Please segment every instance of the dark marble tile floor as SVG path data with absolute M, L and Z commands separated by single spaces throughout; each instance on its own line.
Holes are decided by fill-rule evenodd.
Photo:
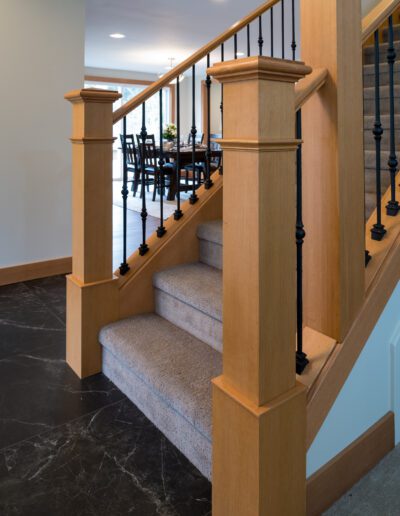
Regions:
M 117 515 L 207 516 L 211 514 L 211 485 L 187 460 L 118 389 L 101 374 L 82 381 L 78 379 L 65 363 L 65 277 L 54 277 L 0 288 L 0 516 Z

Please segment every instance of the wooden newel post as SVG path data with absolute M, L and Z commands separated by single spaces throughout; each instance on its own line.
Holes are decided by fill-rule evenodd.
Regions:
M 329 71 L 326 85 L 306 103 L 302 111 L 304 143 L 303 148 L 303 219 L 307 234 L 304 250 L 304 319 L 306 325 L 342 342 L 362 305 L 365 293 L 364 281 L 365 271 L 364 168 L 363 143 L 363 107 L 361 17 L 361 0 L 301 0 L 301 42 L 302 58 L 314 68 L 323 67 Z
M 72 243 L 73 265 L 72 274 L 67 277 L 67 362 L 80 378 L 85 377 L 101 371 L 101 348 L 98 342 L 98 332 L 103 325 L 116 319 L 118 310 L 116 280 L 113 275 L 112 252 L 112 168 L 113 122 L 112 118 L 113 104 L 120 96 L 117 92 L 89 89 L 84 89 L 71 92 L 64 97 L 73 104 L 73 132 L 71 140 L 73 145 L 72 195 Z
M 304 387 L 296 382 L 295 368 L 296 314 L 295 181 L 296 177 L 295 156 L 298 143 L 295 137 L 295 82 L 312 70 L 304 64 L 263 57 L 256 57 L 217 64 L 209 70 L 210 74 L 224 85 L 224 182 L 223 201 L 224 219 L 223 310 L 224 330 L 223 375 L 213 382 L 213 516 L 305 515 L 306 455 L 306 396 Z

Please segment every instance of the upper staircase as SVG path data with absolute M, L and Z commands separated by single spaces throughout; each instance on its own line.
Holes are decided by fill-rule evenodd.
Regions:
M 367 45 L 363 47 L 364 77 L 364 132 L 365 166 L 365 189 L 366 221 L 370 218 L 376 206 L 376 162 L 375 141 L 373 132 L 375 120 L 375 50 L 373 45 Z M 390 152 L 390 92 L 389 83 L 390 77 L 387 59 L 389 45 L 388 41 L 389 33 L 388 28 L 384 28 L 381 33 L 379 77 L 381 96 L 381 120 L 383 131 L 381 147 L 382 153 L 382 173 L 381 177 L 382 193 L 390 187 L 390 175 L 388 171 L 388 164 Z M 394 68 L 394 98 L 397 104 L 400 100 L 400 25 L 395 25 L 393 29 L 394 39 L 394 46 L 396 54 Z M 395 141 L 400 143 L 400 114 L 395 114 Z

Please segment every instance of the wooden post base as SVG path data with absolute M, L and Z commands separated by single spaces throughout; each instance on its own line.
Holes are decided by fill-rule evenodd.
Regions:
M 83 284 L 72 275 L 67 278 L 67 341 L 66 360 L 68 364 L 80 378 L 88 377 L 101 371 L 102 363 L 102 353 L 98 338 L 99 331 L 103 326 L 118 319 L 118 298 L 117 279 L 88 284 Z
M 260 408 L 243 397 L 221 376 L 213 381 L 213 516 L 304 516 L 306 512 L 306 388 L 301 384 Z

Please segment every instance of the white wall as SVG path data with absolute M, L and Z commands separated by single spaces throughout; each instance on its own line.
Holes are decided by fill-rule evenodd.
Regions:
M 365 15 L 381 1 L 382 0 L 362 0 L 362 14 Z
M 1 5 L 0 28 L 0 61 L 2 69 L 0 85 L 1 109 L 0 121 L 1 127 L 0 150 L 1 161 L 0 198 L 0 267 L 51 259 L 71 255 L 71 185 L 71 145 L 69 141 L 71 121 L 71 106 L 62 98 L 67 91 L 81 87 L 83 83 L 84 67 L 84 0 L 2 0 Z
M 307 455 L 307 476 L 311 475 L 361 435 L 370 427 L 391 410 L 395 412 L 396 424 L 396 443 L 400 443 L 400 290 L 400 282 L 396 288 L 358 360 L 328 415 Z

